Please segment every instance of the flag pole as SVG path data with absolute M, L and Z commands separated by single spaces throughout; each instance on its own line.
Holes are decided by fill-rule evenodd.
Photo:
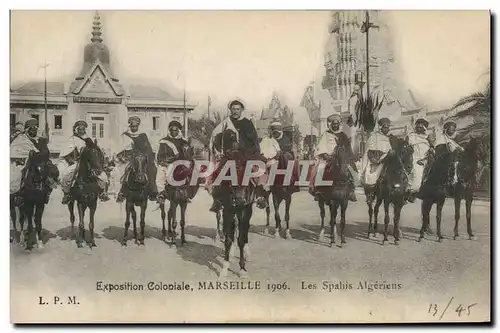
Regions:
M 38 69 L 43 68 L 44 70 L 44 107 L 45 123 L 44 130 L 47 141 L 49 141 L 49 134 L 48 115 L 47 96 L 47 75 L 46 77 L 47 67 L 51 64 L 47 64 L 45 61 L 44 65 L 41 65 Z
M 208 122 L 212 121 L 210 119 L 210 112 L 211 100 L 210 95 L 208 95 L 207 112 Z M 211 147 L 209 147 L 208 152 L 208 159 L 210 162 L 211 158 Z

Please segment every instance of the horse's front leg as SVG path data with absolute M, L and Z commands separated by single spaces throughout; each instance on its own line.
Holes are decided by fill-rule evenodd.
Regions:
M 341 212 L 340 210 L 341 215 L 340 220 L 340 230 L 341 246 L 342 248 L 342 244 L 346 244 L 345 234 L 346 218 L 346 212 L 348 205 L 348 200 L 343 200 L 340 202 L 340 206 Z
M 324 226 L 325 212 L 325 202 L 321 200 L 318 200 L 318 204 L 320 212 L 320 221 L 321 223 L 319 236 L 318 238 L 320 242 L 324 241 L 324 236 L 325 230 Z
M 374 233 L 373 224 L 373 200 L 368 199 L 367 201 L 368 209 L 369 220 L 368 233 L 368 238 L 370 238 L 371 234 Z
M 438 200 L 436 210 L 437 233 L 438 242 L 440 242 L 444 239 L 443 238 L 441 231 L 442 212 L 445 201 L 445 197 L 443 197 Z
M 124 235 L 122 241 L 122 246 L 126 246 L 127 245 L 128 233 L 130 226 L 131 222 L 130 224 L 131 213 L 134 208 L 132 203 L 128 200 L 126 200 L 126 204 L 125 205 L 126 209 L 126 213 L 124 229 Z
M 37 245 L 39 249 L 43 249 L 42 230 L 42 219 L 45 206 L 45 204 L 44 203 L 40 203 L 35 206 L 35 212 L 34 216 L 36 232 L 37 240 Z
M 222 224 L 222 214 L 220 210 L 219 209 L 216 213 L 217 227 L 216 242 L 220 241 L 223 242 L 224 242 L 224 234 Z
M 28 226 L 27 227 L 27 233 L 26 250 L 32 250 L 35 242 L 33 240 L 34 236 L 33 229 L 33 218 L 34 206 L 31 204 L 27 204 L 25 203 L 23 208 L 25 211 Z
M 330 245 L 332 248 L 336 241 L 336 231 L 337 233 L 336 221 L 338 205 L 336 201 L 332 200 L 329 206 L 330 212 L 330 220 L 331 240 Z
M 140 228 L 139 245 L 145 245 L 145 218 L 148 202 L 146 199 L 140 206 Z
M 429 199 L 423 198 L 421 206 L 422 224 L 421 231 L 420 229 L 419 243 L 425 237 L 425 233 L 430 229 L 430 212 L 432 208 L 433 203 L 431 199 Z
M 383 201 L 383 199 L 377 196 L 376 198 L 376 202 L 375 202 L 373 214 L 374 214 L 374 220 L 373 231 L 373 235 L 376 236 L 378 231 L 378 219 L 379 211 Z
M 138 245 L 138 241 L 137 224 L 137 212 L 136 214 L 134 203 L 133 204 L 131 201 L 130 206 L 131 211 L 130 212 L 132 220 L 135 244 Z
M 460 193 L 457 192 L 459 191 L 456 191 L 454 199 L 455 213 L 455 217 L 454 236 L 454 240 L 456 240 L 459 236 L 458 227 L 460 219 L 461 198 Z
M 248 205 L 243 209 L 243 213 L 241 214 L 241 218 L 238 219 L 239 227 L 238 240 L 238 244 L 240 251 L 240 259 L 239 263 L 240 267 L 240 274 L 239 274 L 241 278 L 248 278 L 248 273 L 245 266 L 247 259 L 247 254 L 245 250 L 248 245 L 248 236 L 250 224 L 250 221 L 252 213 L 252 206 Z
M 180 204 L 180 210 L 181 218 L 180 216 L 181 235 L 181 246 L 185 244 L 186 243 L 185 236 L 185 218 L 187 206 L 187 202 L 184 202 Z
M 290 231 L 290 227 L 289 223 L 290 219 L 290 209 L 292 198 L 292 196 L 290 195 L 286 197 L 285 202 L 285 214 L 284 218 L 286 223 L 286 227 L 285 238 L 287 239 L 291 239 L 292 237 Z
M 170 201 L 170 205 L 168 213 L 168 237 L 170 242 L 172 242 L 172 245 L 175 245 L 176 231 L 176 223 L 175 218 L 177 208 L 177 204 L 173 201 Z
M 467 230 L 469 238 L 469 240 L 471 240 L 475 239 L 475 236 L 473 235 L 471 223 L 472 211 L 471 213 L 472 207 L 473 197 L 472 193 L 469 195 L 467 195 L 466 200 L 466 214 Z
M 218 278 L 223 278 L 227 277 L 229 265 L 230 252 L 234 239 L 235 228 L 233 207 L 224 207 L 222 213 L 224 236 L 224 246 L 225 248 L 223 265 L 220 273 Z
M 85 203 L 78 202 L 77 205 L 78 214 L 79 218 L 79 230 L 78 235 L 76 239 L 77 247 L 80 248 L 84 246 L 82 244 L 85 238 L 84 218 L 86 207 Z
M 400 241 L 400 223 L 401 213 L 403 205 L 402 203 L 397 203 L 399 204 L 394 205 L 394 226 L 393 235 L 395 239 L 395 245 L 398 245 Z
M 279 209 L 281 201 L 277 196 L 273 195 L 274 217 L 275 215 L 275 232 L 274 236 L 277 240 L 279 238 L 281 229 L 281 218 L 279 213 Z
M 265 197 L 267 204 L 267 205 L 265 209 L 266 213 L 266 225 L 264 230 L 264 234 L 267 235 L 269 234 L 270 218 L 270 210 L 269 199 L 270 195 L 268 192 Z M 273 196 L 274 198 L 274 195 Z
M 94 224 L 95 214 L 97 207 L 97 198 L 91 202 L 89 206 L 89 227 L 90 239 L 87 243 L 90 248 L 97 247 L 94 236 Z
M 165 225 L 166 212 L 165 211 L 165 205 L 164 203 L 160 203 L 159 208 L 160 208 L 162 223 L 162 238 L 164 242 L 166 241 L 167 233 Z
M 385 200 L 384 198 L 384 211 L 385 215 L 384 220 L 384 236 L 382 244 L 383 246 L 387 240 L 388 242 L 388 229 L 390 220 L 389 211 L 390 205 L 390 201 L 387 197 Z
M 72 200 L 68 202 L 68 208 L 70 216 L 70 223 L 72 231 L 74 231 L 75 214 L 74 213 L 74 205 L 75 201 L 73 200 Z

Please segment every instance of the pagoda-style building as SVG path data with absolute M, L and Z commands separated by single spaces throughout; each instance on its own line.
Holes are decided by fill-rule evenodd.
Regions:
M 124 85 L 113 72 L 110 60 L 110 51 L 103 41 L 99 13 L 96 12 L 93 23 L 91 42 L 84 47 L 82 69 L 71 83 L 61 82 L 47 82 L 45 90 L 45 82 L 29 82 L 10 89 L 10 119 L 11 127 L 18 121 L 23 122 L 30 118 L 38 118 L 41 133 L 45 129 L 45 91 L 47 102 L 47 118 L 50 142 L 49 147 L 53 156 L 57 156 L 71 135 L 74 122 L 78 120 L 85 120 L 89 126 L 87 130 L 88 135 L 96 139 L 98 143 L 108 153 L 112 154 L 121 143 L 121 134 L 127 129 L 129 116 L 135 115 L 141 118 L 141 130 L 147 133 L 155 151 L 161 138 L 167 135 L 167 125 L 172 120 L 177 120 L 184 124 L 187 132 L 187 116 L 196 106 L 185 102 L 184 98 L 175 97 L 170 93 L 156 86 L 148 86 L 136 84 Z
M 398 67 L 393 51 L 391 31 L 387 12 L 376 10 L 368 11 L 370 27 L 367 29 L 366 20 L 367 11 L 357 10 L 349 11 L 333 11 L 329 32 L 329 37 L 325 47 L 325 59 L 323 73 L 320 80 L 316 80 L 307 88 L 304 96 L 303 105 L 309 113 L 313 125 L 319 134 L 326 130 L 326 118 L 332 114 L 340 114 L 346 124 L 348 117 L 355 114 L 355 106 L 358 98 L 352 94 L 359 86 L 366 97 L 368 80 L 370 95 L 375 95 L 384 100 L 378 117 L 389 117 L 393 123 L 392 130 L 395 135 L 405 135 L 411 126 L 411 118 L 424 113 L 432 127 L 439 117 L 445 114 L 447 110 L 428 112 L 425 107 L 410 90 L 404 89 L 402 84 L 398 78 L 403 73 Z M 363 151 L 360 146 L 362 131 L 358 128 L 345 126 L 344 131 L 350 135 L 352 144 L 355 151 Z M 366 33 L 368 29 L 369 36 L 368 45 Z M 369 73 L 367 74 L 367 61 L 369 62 Z M 367 60 L 367 46 L 369 51 Z

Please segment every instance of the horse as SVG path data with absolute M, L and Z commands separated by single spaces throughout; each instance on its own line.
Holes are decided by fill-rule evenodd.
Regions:
M 340 237 L 341 241 L 340 247 L 346 244 L 345 233 L 346 217 L 346 213 L 348 206 L 349 187 L 352 186 L 349 173 L 347 166 L 349 163 L 349 154 L 343 146 L 337 145 L 334 150 L 332 157 L 326 162 L 324 176 L 327 181 L 332 181 L 332 185 L 328 186 L 317 186 L 319 194 L 318 204 L 320 209 L 321 223 L 321 227 L 319 236 L 319 240 L 323 242 L 325 230 L 324 224 L 325 210 L 325 205 L 328 205 L 330 212 L 330 221 L 331 233 L 330 248 L 336 243 L 335 236 L 336 231 Z M 340 207 L 340 232 L 336 226 L 336 219 Z
M 17 198 L 14 200 L 20 211 L 21 233 L 23 232 L 23 222 L 25 217 L 27 220 L 27 233 L 26 250 L 32 250 L 36 243 L 39 248 L 43 248 L 43 243 L 41 238 L 42 226 L 42 218 L 46 203 L 46 197 L 50 194 L 52 189 L 49 180 L 50 175 L 56 180 L 59 175 L 59 171 L 52 165 L 50 161 L 40 154 L 32 151 L 29 155 L 23 173 L 23 178 L 20 191 L 16 194 Z M 35 233 L 33 233 L 33 219 L 35 223 Z
M 223 266 L 219 274 L 220 280 L 227 276 L 230 263 L 229 260 L 232 255 L 231 251 L 235 236 L 236 223 L 238 226 L 238 237 L 237 241 L 240 252 L 240 258 L 239 263 L 240 269 L 239 276 L 242 278 L 248 278 L 248 273 L 245 265 L 248 260 L 248 237 L 250 225 L 250 221 L 253 213 L 253 204 L 256 194 L 257 187 L 252 181 L 247 185 L 239 185 L 235 186 L 227 181 L 223 181 L 220 186 L 222 207 L 222 215 L 224 238 L 224 259 Z M 222 132 L 223 140 L 223 146 L 228 148 L 224 150 L 226 158 L 222 164 L 232 161 L 236 162 L 237 176 L 242 175 L 246 165 L 242 165 L 246 160 L 241 151 L 234 132 L 227 128 Z
M 480 184 L 481 177 L 485 169 L 488 167 L 489 163 L 487 156 L 488 147 L 479 138 L 473 138 L 465 145 L 464 150 L 459 157 L 456 170 L 458 182 L 454 186 L 453 192 L 454 196 L 455 212 L 454 241 L 459 237 L 458 226 L 460 219 L 460 211 L 462 199 L 465 199 L 467 231 L 470 241 L 475 237 L 472 232 L 471 219 L 471 208 L 473 200 L 473 196 L 476 189 Z
M 86 210 L 89 209 L 89 224 L 90 240 L 85 241 L 90 248 L 97 247 L 94 237 L 94 219 L 97 206 L 98 195 L 103 192 L 99 184 L 99 176 L 104 170 L 104 155 L 102 151 L 91 138 L 85 139 L 86 145 L 82 150 L 77 162 L 77 172 L 75 176 L 74 183 L 70 190 L 70 196 L 73 200 L 68 203 L 70 214 L 71 229 L 74 230 L 74 215 L 73 211 L 74 205 L 76 201 L 79 220 L 79 232 L 76 237 L 76 243 L 78 248 L 83 247 L 83 242 L 85 239 L 85 230 L 84 219 Z
M 124 226 L 124 235 L 121 244 L 123 246 L 127 246 L 128 233 L 130 226 L 130 219 L 132 219 L 135 244 L 138 245 L 145 245 L 144 241 L 145 239 L 144 233 L 145 231 L 145 216 L 148 203 L 149 191 L 149 180 L 147 176 L 148 155 L 139 151 L 133 151 L 129 159 L 129 164 L 123 176 L 124 187 L 125 207 L 126 214 Z M 140 207 L 140 234 L 138 238 L 137 230 L 137 214 L 135 210 L 135 206 Z
M 160 202 L 159 206 L 161 211 L 163 240 L 167 242 L 169 241 L 175 245 L 177 222 L 176 217 L 177 207 L 180 207 L 181 246 L 186 243 L 185 236 L 185 219 L 187 206 L 191 199 L 196 195 L 199 188 L 199 184 L 191 186 L 190 183 L 192 170 L 194 163 L 192 147 L 184 150 L 185 160 L 190 162 L 190 166 L 177 166 L 176 169 L 179 170 L 175 174 L 186 180 L 185 184 L 182 186 L 170 186 L 166 184 L 164 191 L 166 199 L 171 203 L 168 212 L 168 234 L 165 225 L 165 221 L 166 215 L 164 202 Z
M 280 182 L 275 180 L 269 192 L 266 192 L 265 197 L 266 201 L 269 202 L 269 198 L 271 194 L 274 208 L 276 227 L 275 225 L 275 232 L 274 237 L 279 239 L 279 234 L 282 229 L 279 211 L 280 206 L 283 201 L 285 202 L 285 212 L 284 219 L 286 223 L 285 235 L 285 239 L 291 239 L 289 222 L 290 218 L 290 209 L 292 198 L 292 194 L 299 191 L 297 185 L 283 185 L 284 175 L 277 175 L 276 178 L 280 178 Z M 288 152 L 278 152 L 278 169 L 286 169 L 290 161 L 294 163 L 294 155 Z M 266 226 L 264 230 L 264 234 L 269 234 L 270 214 L 269 204 L 266 208 Z
M 401 235 L 399 226 L 402 208 L 406 204 L 407 192 L 409 185 L 410 175 L 413 169 L 413 149 L 405 139 L 391 137 L 391 145 L 394 151 L 389 153 L 384 162 L 384 169 L 379 179 L 374 187 L 364 187 L 368 198 L 367 202 L 369 209 L 369 217 L 368 238 L 370 238 L 371 234 L 376 235 L 379 209 L 382 203 L 384 204 L 385 217 L 384 218 L 384 238 L 381 245 L 388 241 L 388 228 L 390 220 L 389 208 L 392 203 L 394 210 L 394 215 L 393 220 L 394 226 L 393 235 L 395 239 L 395 245 L 398 245 L 401 239 Z M 373 200 L 375 200 L 375 204 L 373 208 Z M 374 219 L 374 225 L 371 224 Z
M 74 210 L 75 199 L 71 197 L 70 198 L 67 204 L 69 213 L 70 215 L 70 223 L 72 228 L 74 228 L 75 217 Z M 113 161 L 106 157 L 104 157 L 103 168 L 104 166 L 104 170 L 109 180 L 110 178 L 110 174 L 113 167 L 115 166 Z M 101 153 L 104 155 L 101 149 L 97 146 L 97 139 L 94 139 L 94 144 L 96 145 L 96 149 L 97 149 L 101 150 Z

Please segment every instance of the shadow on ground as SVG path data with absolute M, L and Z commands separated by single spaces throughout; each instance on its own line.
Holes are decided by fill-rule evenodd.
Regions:
M 102 230 L 103 237 L 109 240 L 116 241 L 121 243 L 124 237 L 125 229 L 124 227 L 110 226 Z M 149 239 L 152 238 L 157 239 L 163 241 L 162 229 L 158 228 L 147 225 L 145 226 L 144 235 L 145 239 Z M 128 241 L 134 239 L 134 233 L 132 225 L 128 230 L 127 239 Z M 140 233 L 140 228 L 138 224 L 137 229 L 138 236 Z
M 42 229 L 41 236 L 42 242 L 43 244 L 47 244 L 51 238 L 56 238 L 56 234 L 54 234 L 48 230 L 46 229 Z M 19 229 L 17 232 L 13 229 L 11 229 L 10 232 L 10 236 L 11 242 L 14 241 L 18 243 L 20 242 L 20 234 L 21 236 Z M 26 228 L 25 231 L 26 233 Z

